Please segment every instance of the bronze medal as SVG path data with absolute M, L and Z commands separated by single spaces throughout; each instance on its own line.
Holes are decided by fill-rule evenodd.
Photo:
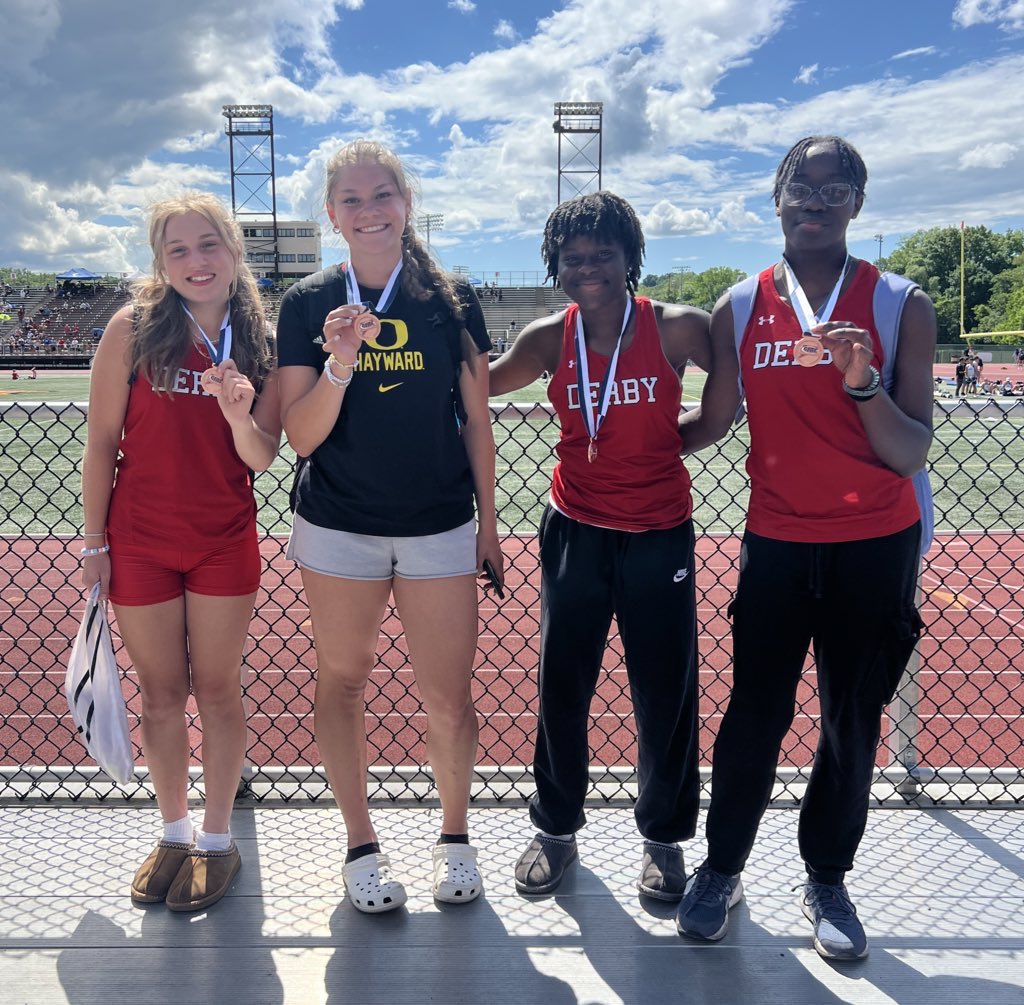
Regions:
M 372 313 L 366 312 L 355 317 L 353 322 L 357 332 L 364 341 L 373 341 L 381 331 L 381 324 L 379 319 Z
M 220 394 L 222 390 L 223 380 L 216 367 L 210 367 L 202 373 L 200 380 L 200 384 L 202 388 L 207 394 L 215 396 Z
M 587 451 L 588 462 L 593 463 L 596 459 L 598 455 L 598 449 L 595 439 L 590 439 Z
M 804 367 L 816 366 L 823 358 L 824 348 L 820 339 L 810 335 L 806 335 L 794 343 L 793 352 L 795 362 Z

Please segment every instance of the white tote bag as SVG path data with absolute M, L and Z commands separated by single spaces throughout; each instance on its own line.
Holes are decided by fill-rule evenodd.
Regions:
M 107 617 L 107 604 L 99 602 L 99 582 L 91 590 L 77 637 L 72 649 L 65 682 L 65 691 L 72 717 L 91 755 L 102 770 L 119 783 L 126 784 L 133 776 L 134 761 L 120 676 L 112 645 Z

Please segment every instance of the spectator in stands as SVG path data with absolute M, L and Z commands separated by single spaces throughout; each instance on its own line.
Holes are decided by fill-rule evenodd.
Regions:
M 707 859 L 691 879 L 676 917 L 680 934 L 715 941 L 726 933 L 729 908 L 742 898 L 741 876 L 775 780 L 777 756 L 794 714 L 794 701 L 809 646 L 814 641 L 822 732 L 800 812 L 799 845 L 807 875 L 800 906 L 814 928 L 814 947 L 824 957 L 849 960 L 867 955 L 867 940 L 845 886 L 866 821 L 882 712 L 893 696 L 923 626 L 914 604 L 922 540 L 921 512 L 912 477 L 923 469 L 932 437 L 932 366 L 936 333 L 935 311 L 925 293 L 909 283 L 898 331 L 879 332 L 888 349 L 876 343 L 873 301 L 880 274 L 872 264 L 849 256 L 845 232 L 863 205 L 868 170 L 852 144 L 837 136 L 810 136 L 793 146 L 778 166 L 773 194 L 785 241 L 784 259 L 721 297 L 712 316 L 712 366 L 699 408 L 680 419 L 685 450 L 699 450 L 724 435 L 745 399 L 751 442 L 747 464 L 751 487 L 737 592 L 732 604 L 733 688 L 714 748 Z
M 494 504 L 495 449 L 489 411 L 486 355 L 490 347 L 481 308 L 471 285 L 441 271 L 413 229 L 413 202 L 405 170 L 397 155 L 379 144 L 357 139 L 340 150 L 327 164 L 326 213 L 349 247 L 352 260 L 299 281 L 284 295 L 278 325 L 284 427 L 297 454 L 308 458 L 297 481 L 297 503 L 288 555 L 298 562 L 312 618 L 317 653 L 316 736 L 325 768 L 346 825 L 348 848 L 342 879 L 355 908 L 372 914 L 397 908 L 407 899 L 403 885 L 392 877 L 367 810 L 364 690 L 374 664 L 380 626 L 392 594 L 404 628 L 415 676 L 427 712 L 427 749 L 442 804 L 441 835 L 432 852 L 434 897 L 449 903 L 466 903 L 480 895 L 482 883 L 468 834 L 467 805 L 479 731 L 470 688 L 478 624 L 476 575 L 488 561 L 501 583 L 502 563 Z M 479 526 L 472 520 L 475 494 Z
M 681 399 L 681 375 L 688 360 L 708 366 L 708 314 L 692 307 L 653 302 L 636 294 L 644 251 L 642 228 L 631 206 L 617 195 L 603 191 L 565 201 L 548 217 L 541 251 L 548 271 L 574 303 L 566 310 L 528 323 L 505 355 L 492 363 L 492 393 L 501 394 L 524 387 L 550 371 L 548 394 L 559 418 L 558 461 L 540 529 L 541 592 L 540 697 L 534 768 L 537 790 L 529 807 L 537 831 L 515 866 L 515 884 L 522 894 L 544 894 L 556 889 L 577 855 L 576 832 L 586 823 L 583 807 L 588 785 L 588 719 L 612 616 L 618 621 L 637 724 L 640 789 L 634 815 L 643 841 L 638 887 L 646 895 L 669 902 L 682 897 L 685 878 L 682 842 L 694 836 L 699 803 L 695 578 L 690 479 L 681 457 L 677 422 Z
M 100 583 L 102 597 L 109 595 L 141 688 L 143 746 L 164 824 L 163 837 L 135 874 L 130 893 L 137 902 L 162 902 L 175 911 L 202 910 L 227 892 L 241 861 L 230 831 L 230 818 L 246 747 L 246 725 L 240 690 L 240 662 L 261 570 L 250 470 L 266 470 L 276 454 L 280 433 L 279 402 L 266 329 L 238 225 L 219 201 L 207 194 L 187 193 L 154 206 L 148 224 L 154 277 L 136 285 L 134 302 L 117 310 L 107 327 L 92 365 L 87 442 L 83 458 L 84 586 Z M 205 802 L 202 827 L 195 827 L 188 811 L 187 792 L 190 749 L 186 708 L 191 687 L 203 725 L 202 753 Z

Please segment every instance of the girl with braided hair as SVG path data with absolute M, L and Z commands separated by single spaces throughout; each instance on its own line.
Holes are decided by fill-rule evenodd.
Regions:
M 743 897 L 742 874 L 774 786 L 779 753 L 794 716 L 797 691 L 809 647 L 815 658 L 822 730 L 800 810 L 799 847 L 807 878 L 800 891 L 801 909 L 813 926 L 816 951 L 830 959 L 859 959 L 868 954 L 868 940 L 845 886 L 866 822 L 882 714 L 894 694 L 923 626 L 914 600 L 929 505 L 921 474 L 932 438 L 932 367 L 937 324 L 932 303 L 919 287 L 849 255 L 846 231 L 863 206 L 868 171 L 855 147 L 838 136 L 808 136 L 793 146 L 777 167 L 773 196 L 784 239 L 783 259 L 725 292 L 712 312 L 712 365 L 700 407 L 680 419 L 686 451 L 701 449 L 726 433 L 744 397 L 748 421 L 750 494 L 736 593 L 732 603 L 733 679 L 731 696 L 714 746 L 707 860 L 692 877 L 677 914 L 677 930 L 686 937 L 715 941 L 726 935 L 729 909 Z
M 438 269 L 412 227 L 413 199 L 407 174 L 396 154 L 379 144 L 358 139 L 339 150 L 327 166 L 326 209 L 333 226 L 349 245 L 350 261 L 301 280 L 283 298 L 278 326 L 283 424 L 289 440 L 303 461 L 296 483 L 294 520 L 288 555 L 299 564 L 312 619 L 318 666 L 314 717 L 318 747 L 347 831 L 348 852 L 342 878 L 355 908 L 372 914 L 404 904 L 407 895 L 381 851 L 368 811 L 364 689 L 374 665 L 380 627 L 392 595 L 403 626 L 416 681 L 427 713 L 427 751 L 442 804 L 441 836 L 433 851 L 435 898 L 450 903 L 467 903 L 480 895 L 482 884 L 468 836 L 467 805 L 479 730 L 469 685 L 478 634 L 476 576 L 488 561 L 501 583 L 502 567 L 494 502 L 494 444 L 488 407 L 487 337 L 482 312 L 472 288 Z
M 588 784 L 588 717 L 613 614 L 618 622 L 637 725 L 639 792 L 634 815 L 644 840 L 638 889 L 659 900 L 679 900 L 684 888 L 683 852 L 678 843 L 694 835 L 698 810 L 695 572 L 690 480 L 682 460 L 678 424 L 682 372 L 689 359 L 706 368 L 708 356 L 708 316 L 702 310 L 635 297 L 644 251 L 643 231 L 631 206 L 617 195 L 603 191 L 563 202 L 547 220 L 542 250 L 548 273 L 574 302 L 566 311 L 531 322 L 490 371 L 494 393 L 509 392 L 551 372 L 548 394 L 561 424 L 551 495 L 540 525 L 541 596 L 540 703 L 534 769 L 537 789 L 529 811 L 538 831 L 517 863 L 514 882 L 522 894 L 542 894 L 554 890 L 577 855 L 575 833 L 585 822 L 583 806 Z

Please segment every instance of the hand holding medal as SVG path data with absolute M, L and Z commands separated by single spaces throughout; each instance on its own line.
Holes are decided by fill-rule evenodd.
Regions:
M 818 336 L 829 320 L 838 300 L 849 264 L 848 254 L 842 268 L 827 301 L 816 314 L 812 309 L 806 294 L 787 260 L 783 258 L 782 263 L 790 304 L 803 330 L 803 337 L 793 342 L 793 361 L 803 367 L 812 367 L 826 361 L 824 353 L 832 347 Z
M 330 311 L 323 324 L 323 343 L 322 348 L 325 353 L 332 355 L 347 365 L 354 362 L 362 342 L 372 339 L 373 335 L 364 335 L 358 326 L 358 321 L 366 314 L 363 304 L 347 304 Z
M 820 338 L 820 343 L 831 352 L 833 362 L 842 374 L 850 376 L 849 382 L 855 386 L 868 382 L 873 356 L 873 340 L 870 333 L 848 321 L 830 321 L 815 326 L 813 330 Z
M 232 342 L 232 327 L 230 321 L 230 304 L 220 325 L 220 337 L 217 347 L 213 344 L 202 327 L 182 299 L 181 304 L 186 314 L 195 326 L 206 348 L 211 364 L 200 376 L 200 385 L 205 393 L 214 396 L 220 395 L 223 387 L 223 379 L 221 368 L 224 362 L 231 362 L 230 357 Z
M 247 377 L 239 372 L 234 360 L 226 359 L 211 370 L 217 376 L 216 390 L 212 392 L 218 396 L 219 403 L 226 413 L 231 406 L 242 406 L 231 411 L 238 411 L 244 414 L 248 412 L 255 397 L 255 388 Z

